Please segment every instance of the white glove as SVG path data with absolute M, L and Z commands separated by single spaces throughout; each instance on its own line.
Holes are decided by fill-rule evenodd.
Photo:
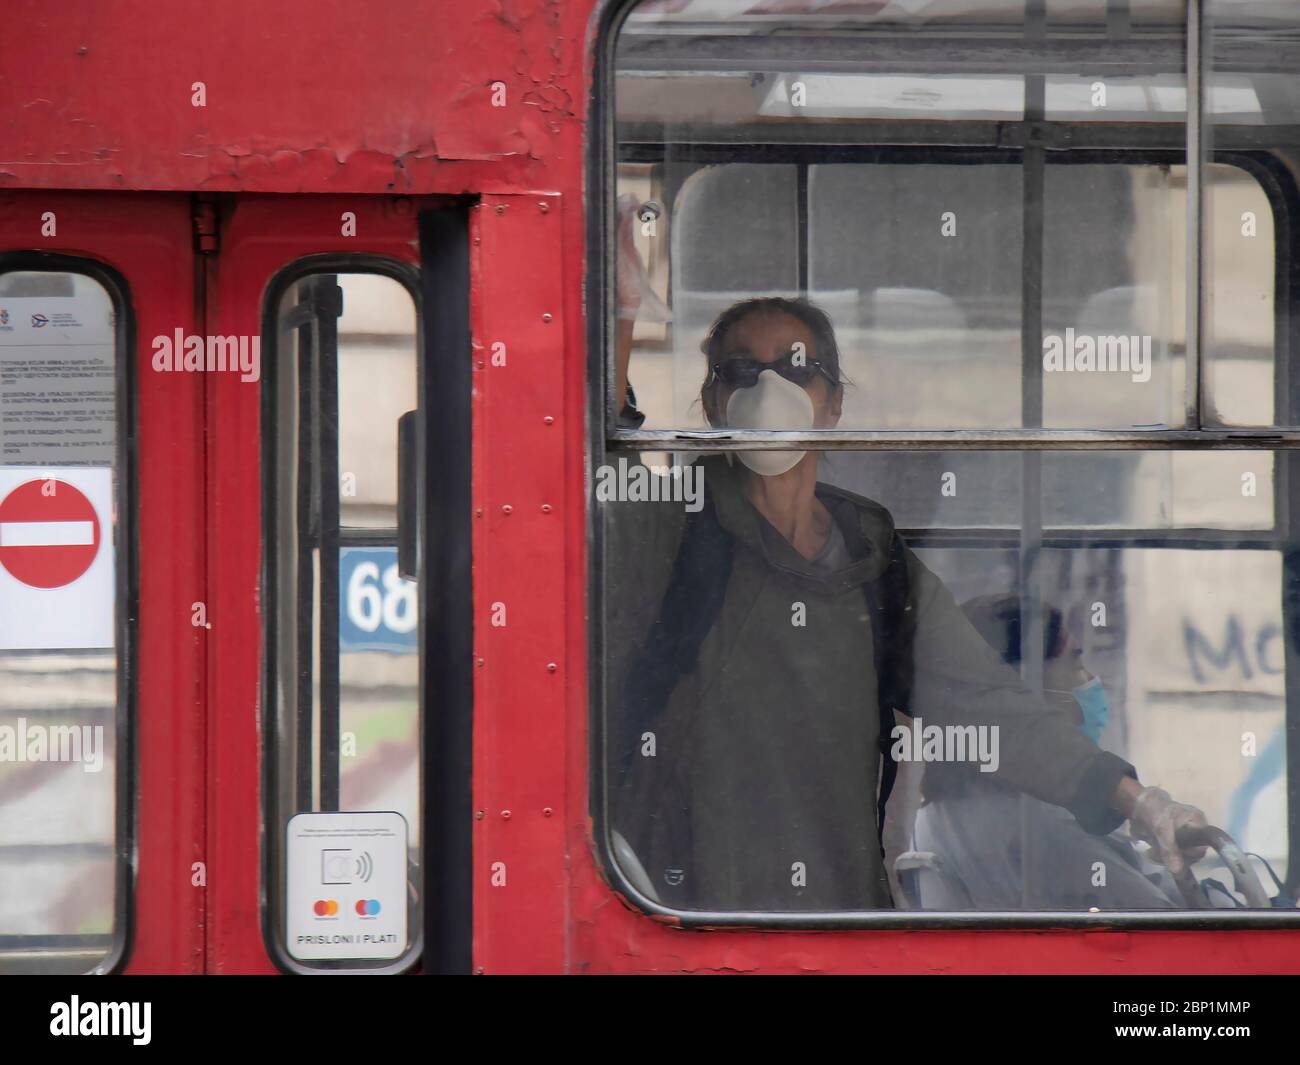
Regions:
M 1146 787 L 1138 794 L 1129 821 L 1134 835 L 1152 845 L 1157 859 L 1175 876 L 1181 876 L 1186 871 L 1188 863 L 1199 861 L 1206 853 L 1205 846 L 1184 850 L 1176 842 L 1177 831 L 1184 826 L 1205 827 L 1208 823 L 1203 812 L 1196 807 L 1174 801 L 1165 790 L 1155 787 Z

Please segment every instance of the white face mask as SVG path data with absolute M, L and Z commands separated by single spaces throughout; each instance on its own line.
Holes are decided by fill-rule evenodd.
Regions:
M 812 400 L 804 388 L 789 381 L 773 370 L 763 370 L 754 387 L 735 390 L 728 399 L 725 413 L 727 427 L 741 429 L 801 431 L 806 432 L 813 428 L 815 416 Z M 754 472 L 763 476 L 776 476 L 793 468 L 805 455 L 806 451 L 742 451 L 737 453 L 741 462 Z

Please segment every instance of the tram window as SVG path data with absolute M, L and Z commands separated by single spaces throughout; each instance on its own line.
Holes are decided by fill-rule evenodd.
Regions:
M 128 512 L 119 439 L 120 346 L 125 335 L 125 302 L 96 267 L 94 277 L 70 259 L 61 271 L 14 268 L 0 255 L 0 972 L 73 973 L 110 969 L 123 943 L 129 847 L 123 800 L 125 769 L 117 760 L 127 718 L 126 680 L 121 651 L 127 614 L 124 599 Z
M 1293 122 L 1298 105 L 1294 53 L 1288 54 L 1300 25 L 1300 11 L 1293 3 L 1263 0 L 1242 4 L 1226 0 L 1209 0 L 1205 7 L 1208 28 L 1206 81 L 1209 98 L 1223 101 L 1206 116 L 1207 149 L 1219 157 L 1252 146 L 1252 176 L 1237 169 L 1223 169 L 1206 183 L 1204 378 L 1206 421 L 1227 426 L 1300 425 L 1300 410 L 1295 399 L 1294 370 L 1283 366 L 1273 373 L 1270 359 L 1295 335 L 1294 308 L 1280 291 L 1294 267 L 1293 234 L 1278 226 L 1294 226 L 1296 141 Z M 1286 203 L 1288 210 L 1277 216 L 1269 199 Z
M 1294 13 L 1211 0 L 1203 115 L 1188 112 L 1186 4 L 1178 0 L 938 0 L 922 5 L 683 5 L 648 0 L 630 7 L 614 45 L 609 335 L 606 436 L 594 447 L 604 830 L 610 864 L 639 896 L 663 909 L 739 919 L 893 909 L 1106 912 L 1258 907 L 1297 896 L 1300 808 L 1287 798 L 1300 693 L 1296 669 L 1296 455 L 1272 429 L 1298 424 L 1290 389 L 1295 137 L 1294 44 L 1259 45 Z M 1253 850 L 1258 883 L 1241 885 L 1213 851 L 1192 866 L 1200 886 L 1178 885 L 1111 803 L 1127 773 L 1161 786 Z M 883 825 L 875 809 L 880 765 L 899 769 Z M 697 430 L 747 431 L 724 456 Z M 1204 315 L 1187 313 L 1199 252 Z M 774 429 L 806 435 L 783 452 L 762 438 Z M 1211 148 L 1188 164 L 1189 129 Z M 1260 429 L 1224 440 L 1224 427 Z
M 268 691 L 272 692 L 275 782 L 268 813 L 273 861 L 272 909 L 278 956 L 308 968 L 387 968 L 412 955 L 419 927 L 420 607 L 417 563 L 405 547 L 414 542 L 418 477 L 405 428 L 418 406 L 418 317 L 410 283 L 394 268 L 384 272 L 308 273 L 278 288 L 274 307 L 276 348 L 267 418 L 269 495 L 268 552 L 273 556 Z M 285 827 L 296 813 L 393 811 L 403 815 L 407 830 L 408 940 L 352 959 L 335 952 L 328 960 L 285 939 Z

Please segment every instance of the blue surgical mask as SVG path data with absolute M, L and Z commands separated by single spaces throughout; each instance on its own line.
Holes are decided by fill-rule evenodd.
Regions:
M 1099 678 L 1094 677 L 1085 683 L 1073 689 L 1073 694 L 1083 714 L 1083 721 L 1079 729 L 1095 744 L 1099 744 L 1101 735 L 1109 717 L 1109 705 L 1106 692 Z

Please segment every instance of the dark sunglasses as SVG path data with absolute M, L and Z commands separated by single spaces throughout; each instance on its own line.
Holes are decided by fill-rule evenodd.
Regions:
M 795 352 L 791 352 L 775 362 L 764 362 L 753 358 L 741 356 L 725 359 L 712 365 L 706 387 L 710 387 L 720 381 L 733 390 L 753 387 L 757 384 L 760 374 L 765 370 L 773 370 L 785 379 L 802 387 L 807 386 L 819 372 L 834 386 L 838 383 L 819 360 L 803 357 L 802 363 L 795 364 Z

